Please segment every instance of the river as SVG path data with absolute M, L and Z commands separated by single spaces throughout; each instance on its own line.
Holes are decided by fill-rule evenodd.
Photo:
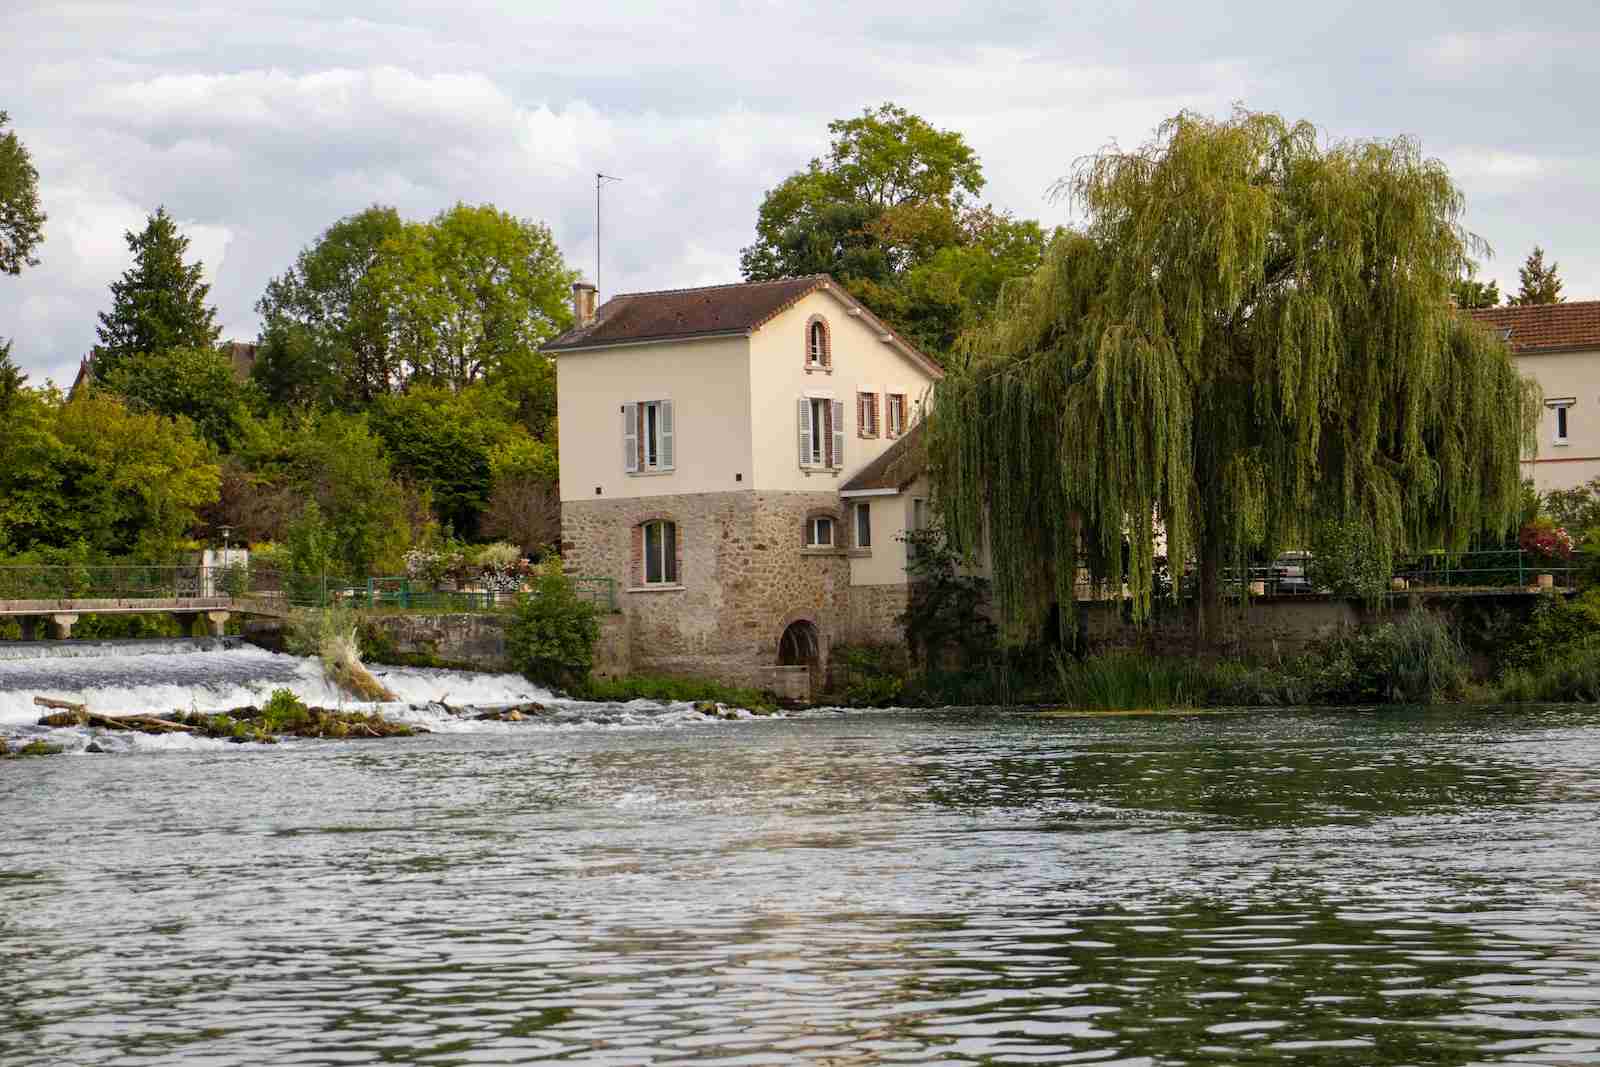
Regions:
M 240 746 L 150 738 L 121 752 L 0 763 L 0 1064 L 17 1065 L 272 1064 L 1352 1064 L 1600 1064 L 1600 710 L 1570 707 L 1058 717 L 999 711 L 813 713 L 737 722 L 707 721 L 686 707 L 557 704 L 553 722 L 459 723 L 421 705 L 403 712 L 451 731 L 405 739 Z M 278 678 L 211 677 L 204 660 L 266 652 L 188 651 L 187 667 L 114 654 L 89 671 L 56 663 L 71 693 L 114 693 L 112 673 L 197 705 L 280 683 L 317 684 L 309 665 L 283 656 L 223 669 Z M 407 699 L 434 700 L 443 686 L 526 700 L 519 680 L 398 671 L 387 679 Z M 17 683 L 40 663 L 0 661 L 0 697 Z

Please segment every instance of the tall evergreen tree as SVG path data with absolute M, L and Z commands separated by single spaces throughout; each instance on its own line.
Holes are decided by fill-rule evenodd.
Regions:
M 31 252 L 43 239 L 43 225 L 47 217 L 39 205 L 37 182 L 38 175 L 27 150 L 13 132 L 4 132 L 9 120 L 8 114 L 0 110 L 0 273 L 18 275 L 23 267 L 38 264 Z
M 1563 303 L 1566 299 L 1561 295 L 1562 283 L 1558 274 L 1559 263 L 1551 263 L 1547 268 L 1544 264 L 1544 249 L 1536 245 L 1519 271 L 1520 288 L 1517 295 L 1509 299 L 1508 304 L 1522 306 Z
M 1453 309 L 1446 296 L 1476 242 L 1459 225 L 1464 199 L 1444 168 L 1407 139 L 1324 144 L 1312 125 L 1241 110 L 1225 121 L 1180 113 L 1138 152 L 1110 151 L 1085 160 L 1061 188 L 1083 209 L 1085 229 L 1052 242 L 1044 264 L 1027 281 L 1004 288 L 996 316 L 964 341 L 931 406 L 928 454 L 946 527 L 960 546 L 987 545 L 998 600 L 1015 632 L 1043 621 L 1051 603 L 1070 604 L 1083 567 L 1096 582 L 1131 588 L 1136 618 L 1150 611 L 1157 544 L 1163 533 L 1174 573 L 1195 561 L 1206 628 L 1214 635 L 1228 565 L 1307 542 L 1322 522 L 1358 522 L 1371 531 L 1380 568 L 1410 548 L 1465 549 L 1475 534 L 1501 534 L 1517 522 L 1522 503 L 1520 460 L 1537 422 L 1537 386 L 1522 380 L 1500 340 Z
M 98 380 L 105 381 L 131 358 L 143 353 L 163 353 L 179 347 L 206 348 L 215 345 L 222 331 L 215 321 L 215 308 L 206 303 L 210 286 L 203 281 L 203 264 L 183 262 L 190 243 L 162 207 L 149 218 L 143 232 L 128 231 L 124 237 L 136 261 L 111 288 L 113 300 L 111 311 L 100 314 L 95 369 Z
M 3 339 L 0 343 L 0 417 L 4 416 L 12 401 L 26 384 L 27 376 L 13 361 L 11 355 L 11 342 Z

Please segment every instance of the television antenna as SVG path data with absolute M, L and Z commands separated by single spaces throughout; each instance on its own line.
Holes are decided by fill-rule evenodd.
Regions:
M 596 172 L 595 176 L 596 260 L 595 283 L 597 294 L 601 292 L 601 191 L 604 182 L 620 182 L 621 178 Z

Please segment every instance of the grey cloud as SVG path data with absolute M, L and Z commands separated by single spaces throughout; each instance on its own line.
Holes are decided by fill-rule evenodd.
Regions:
M 236 335 L 254 331 L 253 305 L 267 280 L 333 220 L 378 201 L 425 218 L 460 198 L 547 221 L 572 264 L 593 272 L 593 171 L 626 177 L 607 191 L 606 289 L 651 288 L 733 279 L 763 190 L 825 148 L 825 121 L 891 99 L 966 134 L 981 154 L 995 204 L 1051 223 L 1068 219 L 1067 206 L 1046 202 L 1045 189 L 1079 157 L 1114 140 L 1134 145 L 1179 107 L 1222 113 L 1236 101 L 1314 120 L 1332 137 L 1414 135 L 1450 163 L 1469 196 L 1469 225 L 1498 249 L 1486 272 L 1506 286 L 1535 240 L 1561 261 L 1571 297 L 1600 296 L 1600 225 L 1587 216 L 1598 165 L 1587 118 L 1600 19 L 1588 3 L 1528 11 L 1476 0 L 1447 4 L 1013 3 L 523 5 L 475 0 L 385 5 L 298 0 L 194 6 L 169 2 L 141 6 L 25 4 L 0 42 L 0 99 L 39 162 L 50 220 L 43 267 L 0 283 L 0 335 L 15 335 L 17 356 L 37 376 L 69 377 L 125 258 L 120 233 L 161 202 L 222 252 L 209 263 L 222 319 Z

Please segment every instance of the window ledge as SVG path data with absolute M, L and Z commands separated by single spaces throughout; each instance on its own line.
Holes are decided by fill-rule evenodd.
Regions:
M 670 475 L 675 473 L 675 468 L 666 468 L 664 469 L 646 470 L 629 472 L 625 472 L 628 477 L 653 477 Z
M 834 369 L 830 366 L 826 366 L 811 364 L 807 364 L 804 369 L 806 373 L 822 373 L 830 375 L 834 373 Z
M 630 593 L 651 593 L 683 591 L 686 587 L 681 584 L 673 583 L 661 583 L 630 587 L 623 591 Z
M 1564 439 L 1552 441 L 1552 447 L 1567 447 L 1570 442 Z
M 863 548 L 854 548 L 846 550 L 845 554 L 852 558 L 870 558 L 872 554 L 871 546 Z
M 808 476 L 815 474 L 822 475 L 824 474 L 836 477 L 840 475 L 842 468 L 831 468 L 803 466 L 799 469 Z
M 801 555 L 806 556 L 842 556 L 846 553 L 842 549 L 831 546 L 805 546 L 801 548 Z

